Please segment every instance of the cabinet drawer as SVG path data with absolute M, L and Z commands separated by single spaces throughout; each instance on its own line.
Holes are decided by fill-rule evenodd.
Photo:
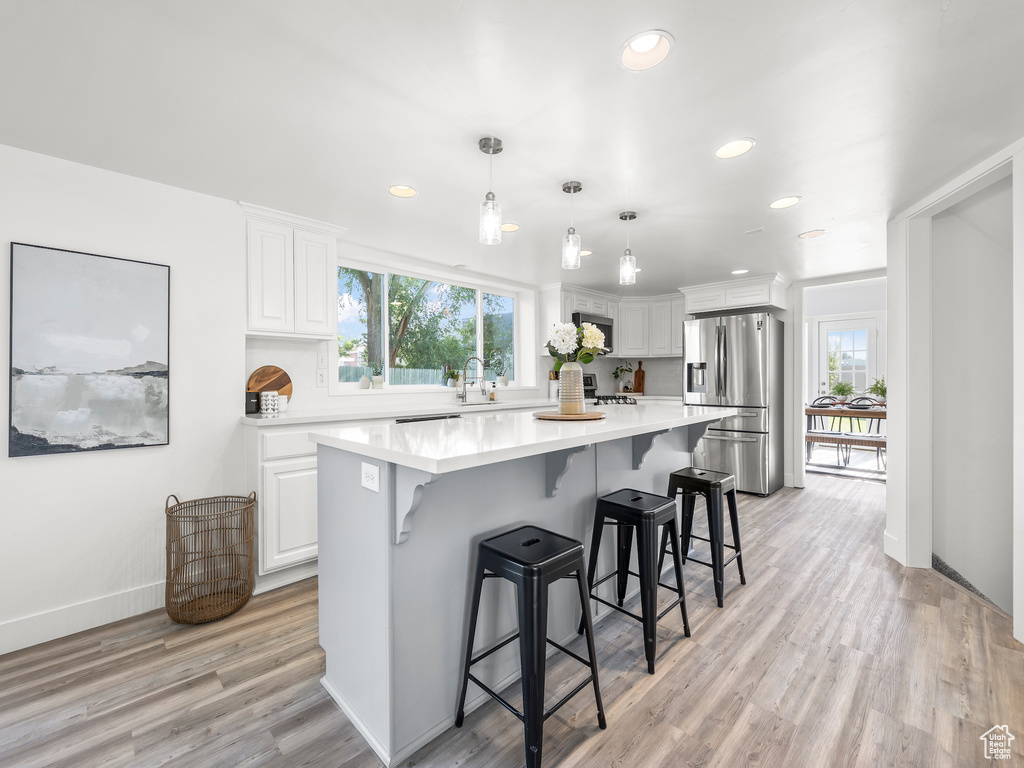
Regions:
M 262 461 L 300 456 L 316 455 L 316 444 L 310 441 L 308 428 L 267 432 L 262 433 L 261 457 Z

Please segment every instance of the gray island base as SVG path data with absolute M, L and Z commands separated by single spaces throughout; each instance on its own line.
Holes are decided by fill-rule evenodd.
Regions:
M 542 422 L 523 412 L 475 414 L 456 419 L 400 424 L 378 422 L 335 427 L 310 434 L 318 448 L 319 636 L 327 657 L 323 685 L 385 764 L 393 767 L 454 724 L 476 547 L 480 540 L 524 524 L 534 524 L 590 544 L 596 497 L 625 486 L 665 494 L 669 472 L 691 465 L 692 448 L 711 422 L 735 414 L 733 409 L 686 407 L 671 402 L 607 407 L 605 420 L 590 422 Z M 497 578 L 485 582 L 475 645 L 482 650 L 518 631 L 514 587 Z M 575 639 L 580 609 L 575 584 L 569 580 L 551 587 L 548 636 L 559 643 Z M 512 643 L 474 667 L 474 673 L 498 691 L 519 677 L 518 643 Z M 466 709 L 468 713 L 489 698 L 471 684 Z M 613 568 L 614 547 L 604 547 L 602 574 Z M 644 666 L 642 638 L 637 632 L 638 665 Z M 376 472 L 379 492 L 362 486 Z

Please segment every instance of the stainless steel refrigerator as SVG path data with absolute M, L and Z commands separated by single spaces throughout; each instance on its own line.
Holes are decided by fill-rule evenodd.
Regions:
M 739 415 L 713 423 L 694 449 L 693 466 L 727 472 L 735 475 L 738 490 L 763 495 L 771 494 L 783 486 L 783 322 L 769 313 L 748 313 L 705 317 L 684 322 L 684 402 L 689 405 L 738 407 Z

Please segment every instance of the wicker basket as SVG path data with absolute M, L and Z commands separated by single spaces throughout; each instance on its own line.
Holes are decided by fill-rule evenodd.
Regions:
M 248 497 L 222 496 L 180 502 L 174 494 L 167 498 L 165 511 L 167 528 L 165 606 L 170 619 L 183 624 L 199 624 L 220 619 L 239 609 L 250 599 L 254 586 L 254 510 L 256 495 L 254 491 Z

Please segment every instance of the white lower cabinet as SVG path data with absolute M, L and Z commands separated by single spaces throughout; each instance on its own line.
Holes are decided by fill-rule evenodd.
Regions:
M 262 498 L 259 504 L 260 518 L 260 572 L 265 573 L 317 558 L 318 549 L 317 526 L 317 457 L 312 456 L 263 462 L 262 470 Z

